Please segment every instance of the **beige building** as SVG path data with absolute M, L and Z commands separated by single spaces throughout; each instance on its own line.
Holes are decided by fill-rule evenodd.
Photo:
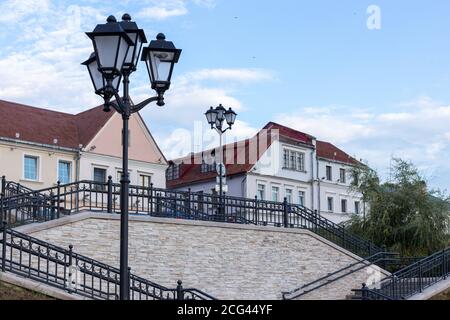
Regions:
M 121 140 L 122 120 L 120 115 L 112 111 L 106 114 L 100 106 L 75 115 L 52 111 L 0 100 L 0 175 L 5 175 L 8 180 L 15 181 L 34 189 L 38 189 L 54 186 L 59 179 L 62 184 L 80 180 L 106 181 L 108 176 L 112 176 L 114 182 L 119 182 L 122 164 L 122 144 Z M 151 182 L 156 187 L 165 188 L 165 171 L 167 167 L 167 161 L 152 136 L 141 116 L 137 113 L 131 116 L 129 126 L 130 133 L 129 164 L 131 184 L 148 186 Z

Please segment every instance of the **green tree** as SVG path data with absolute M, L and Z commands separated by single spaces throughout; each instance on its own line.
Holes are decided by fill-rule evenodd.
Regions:
M 347 228 L 371 240 L 379 246 L 385 245 L 390 250 L 399 252 L 406 256 L 412 256 L 427 255 L 446 247 L 448 239 L 447 235 L 449 214 L 448 199 L 442 193 L 428 190 L 425 180 L 414 165 L 410 162 L 399 159 L 393 159 L 392 172 L 392 181 L 381 183 L 377 173 L 366 165 L 362 165 L 354 168 L 352 173 L 355 178 L 351 188 L 355 191 L 361 193 L 364 201 L 367 205 L 367 213 L 363 217 L 355 216 L 347 223 Z

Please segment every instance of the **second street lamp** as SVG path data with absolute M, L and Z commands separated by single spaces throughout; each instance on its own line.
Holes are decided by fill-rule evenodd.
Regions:
M 90 56 L 88 60 L 82 63 L 88 70 L 96 93 L 104 99 L 104 112 L 110 112 L 112 108 L 122 116 L 123 123 L 122 134 L 123 155 L 120 196 L 121 223 L 120 228 L 120 300 L 129 300 L 128 241 L 128 216 L 129 184 L 128 155 L 129 137 L 128 124 L 130 116 L 143 108 L 154 101 L 160 106 L 164 106 L 164 93 L 170 86 L 174 64 L 178 62 L 181 53 L 181 49 L 176 49 L 172 42 L 165 40 L 164 34 L 158 34 L 157 40 L 151 41 L 150 45 L 144 49 L 141 59 L 152 66 L 149 75 L 152 89 L 156 91 L 157 96 L 151 97 L 136 105 L 132 103 L 129 94 L 129 75 L 136 70 L 143 43 L 147 42 L 144 31 L 138 28 L 136 23 L 131 21 L 129 14 L 124 14 L 121 22 L 117 22 L 114 16 L 109 16 L 106 24 L 100 24 L 96 26 L 93 32 L 86 33 L 93 43 L 94 51 Z M 119 95 L 120 79 L 123 79 L 123 97 Z M 167 67 L 170 72 L 166 71 Z
M 223 181 L 223 177 L 226 176 L 225 168 L 225 164 L 223 162 L 223 141 L 222 136 L 227 130 L 231 130 L 235 122 L 237 114 L 230 108 L 227 111 L 221 104 L 215 108 L 211 107 L 205 114 L 207 120 L 211 127 L 211 129 L 215 129 L 218 134 L 220 138 L 219 161 L 217 161 L 219 180 L 219 201 L 218 220 L 225 219 L 225 210 L 223 199 L 223 189 L 224 185 Z M 224 121 L 229 126 L 224 129 Z

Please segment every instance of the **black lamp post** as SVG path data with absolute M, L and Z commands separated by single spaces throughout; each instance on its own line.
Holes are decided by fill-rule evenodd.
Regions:
M 128 14 L 124 14 L 121 22 L 117 22 L 114 16 L 109 16 L 106 24 L 98 24 L 93 31 L 85 34 L 92 40 L 95 52 L 91 54 L 90 58 L 82 64 L 87 66 L 96 93 L 104 98 L 104 112 L 110 112 L 112 108 L 122 115 L 123 123 L 122 134 L 123 156 L 120 203 L 121 215 L 120 240 L 120 300 L 129 300 L 128 249 L 128 209 L 129 187 L 130 182 L 128 168 L 128 122 L 131 114 L 136 113 L 150 103 L 155 101 L 158 106 L 164 106 L 164 92 L 169 89 L 174 64 L 178 62 L 181 53 L 181 49 L 176 49 L 172 42 L 165 40 L 164 34 L 158 34 L 157 39 L 150 42 L 149 46 L 143 49 L 141 60 L 146 62 L 152 88 L 156 91 L 157 95 L 135 105 L 131 101 L 129 94 L 129 77 L 136 69 L 143 43 L 147 43 L 144 31 L 138 27 Z M 120 80 L 123 79 L 123 97 L 119 95 Z M 116 101 L 110 101 L 114 97 Z
M 223 191 L 223 176 L 226 175 L 225 170 L 225 166 L 223 163 L 223 155 L 222 136 L 226 131 L 231 129 L 235 122 L 237 114 L 230 108 L 227 111 L 221 104 L 215 108 L 211 107 L 205 114 L 207 120 L 211 127 L 211 129 L 215 129 L 218 134 L 220 138 L 220 142 L 219 161 L 216 161 L 218 167 L 217 169 L 219 177 L 219 214 L 220 218 L 224 218 L 224 214 Z M 224 122 L 227 122 L 228 127 L 224 128 Z

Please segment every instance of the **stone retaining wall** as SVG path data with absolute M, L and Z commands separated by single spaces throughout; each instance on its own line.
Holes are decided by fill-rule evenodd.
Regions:
M 195 287 L 221 299 L 281 299 L 281 292 L 291 290 L 316 279 L 356 261 L 356 256 L 328 241 L 306 230 L 264 227 L 141 217 L 130 217 L 129 228 L 129 263 L 133 273 L 160 284 L 169 287 L 175 287 L 177 280 L 181 279 L 186 287 Z M 22 227 L 17 230 L 28 233 L 35 237 L 63 247 L 74 246 L 74 251 L 116 267 L 119 267 L 119 231 L 120 223 L 118 215 L 84 213 L 46 223 Z M 352 288 L 360 288 L 369 276 L 368 267 L 350 276 L 325 286 L 303 297 L 307 299 L 345 299 Z

